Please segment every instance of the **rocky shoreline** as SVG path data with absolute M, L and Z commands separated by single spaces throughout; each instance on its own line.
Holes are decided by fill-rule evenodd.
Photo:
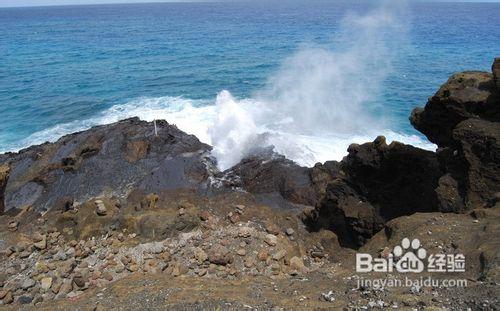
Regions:
M 398 308 L 434 310 L 438 308 L 496 310 L 498 304 L 499 250 L 500 176 L 500 59 L 495 59 L 491 72 L 464 72 L 453 75 L 422 108 L 415 108 L 410 117 L 411 124 L 439 148 L 434 153 L 396 142 L 388 144 L 382 136 L 369 143 L 350 146 L 346 157 L 341 162 L 331 161 L 310 168 L 302 167 L 270 150 L 263 150 L 223 172 L 218 170 L 209 146 L 164 121 L 157 121 L 157 135 L 152 123 L 133 118 L 64 136 L 56 142 L 33 146 L 18 152 L 0 155 L 0 307 L 14 308 L 102 310 L 107 309 L 258 309 L 347 309 Z M 370 288 L 353 288 L 358 275 L 354 271 L 355 250 L 382 256 L 407 236 L 419 238 L 428 250 L 464 253 L 467 259 L 465 277 L 473 284 L 463 289 L 429 288 L 404 288 L 377 290 Z M 151 298 L 148 288 L 164 296 Z

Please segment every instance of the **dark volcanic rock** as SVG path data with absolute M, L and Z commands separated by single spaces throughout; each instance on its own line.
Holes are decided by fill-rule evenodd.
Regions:
M 466 170 L 467 191 L 466 196 L 466 205 L 472 207 L 480 207 L 484 205 L 489 206 L 494 199 L 495 193 L 500 192 L 500 123 L 487 121 L 476 119 L 470 119 L 459 123 L 453 132 L 453 136 L 456 141 L 460 142 L 460 150 L 463 155 L 464 163 Z
M 240 187 L 253 194 L 265 194 L 278 195 L 287 200 L 294 203 L 314 206 L 324 193 L 328 182 L 332 181 L 339 172 L 338 162 L 326 162 L 324 165 L 318 164 L 313 168 L 302 167 L 280 155 L 268 150 L 257 155 L 245 158 L 239 163 L 224 173 L 225 179 L 229 181 L 231 186 Z
M 495 193 L 500 191 L 499 185 L 500 167 L 499 155 L 500 121 L 500 90 L 498 83 L 500 60 L 496 58 L 492 68 L 493 74 L 482 72 L 466 72 L 453 75 L 428 102 L 424 109 L 418 108 L 414 110 L 410 118 L 413 125 L 439 146 L 437 152 L 441 168 L 447 174 L 442 177 L 436 190 L 440 201 L 440 210 L 458 212 L 479 207 L 490 206 Z
M 479 118 L 495 122 L 500 122 L 500 97 L 498 89 L 493 81 L 493 74 L 484 72 L 464 72 L 453 75 L 438 91 L 434 96 L 430 98 L 424 109 L 420 108 L 414 109 L 410 118 L 412 125 L 418 130 L 427 136 L 428 139 L 440 147 L 451 146 L 455 143 L 452 137 L 453 129 L 461 122 L 470 118 Z
M 373 235 L 383 228 L 384 220 L 377 212 L 375 208 L 363 197 L 350 187 L 346 181 L 341 179 L 338 179 L 328 185 L 324 198 L 313 212 L 306 217 L 305 221 L 311 231 L 318 231 L 324 228 L 334 231 L 337 235 L 342 246 L 357 248 L 362 245 Z
M 423 150 L 396 142 L 387 145 L 384 137 L 378 137 L 374 142 L 361 145 L 351 145 L 348 150 L 350 154 L 340 163 L 345 176 L 336 180 L 328 185 L 325 196 L 317 206 L 315 212 L 308 216 L 306 222 L 313 231 L 323 228 L 330 229 L 337 234 L 342 245 L 356 248 L 362 245 L 372 236 L 384 227 L 385 222 L 394 218 L 419 212 L 429 212 L 438 210 L 438 200 L 435 190 L 441 173 L 435 153 Z
M 39 210 L 49 209 L 57 205 L 71 206 L 73 202 L 83 202 L 93 197 L 102 196 L 124 196 L 134 189 L 144 189 L 151 192 L 167 189 L 186 188 L 196 189 L 204 186 L 209 174 L 208 167 L 213 165 L 207 155 L 211 147 L 202 143 L 194 136 L 186 134 L 164 121 L 157 121 L 158 137 L 154 133 L 153 124 L 135 118 L 131 118 L 113 124 L 95 127 L 89 130 L 64 136 L 55 143 L 47 143 L 2 156 L 0 164 L 9 163 L 10 173 L 5 192 L 5 202 L 6 210 L 28 206 L 33 206 Z
M 438 179 L 442 175 L 435 153 L 396 142 L 387 145 L 384 137 L 378 137 L 374 142 L 361 145 L 351 145 L 348 150 L 349 154 L 342 160 L 342 168 L 346 173 L 349 183 L 372 204 L 383 218 L 387 220 L 404 215 L 408 215 L 417 212 L 428 212 L 437 210 L 437 197 L 434 190 L 438 184 Z

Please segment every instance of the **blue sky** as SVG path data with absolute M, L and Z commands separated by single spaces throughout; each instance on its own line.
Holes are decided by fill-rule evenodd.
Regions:
M 0 7 L 26 6 L 34 6 L 57 5 L 61 5 L 84 4 L 93 4 L 116 3 L 124 3 L 157 2 L 171 2 L 204 1 L 208 0 L 147 0 L 0 0 Z M 465 0 L 468 2 L 500 2 L 500 0 Z M 447 0 L 452 1 L 454 0 Z

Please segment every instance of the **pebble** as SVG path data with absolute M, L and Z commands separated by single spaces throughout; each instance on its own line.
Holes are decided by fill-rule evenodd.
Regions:
M 32 279 L 29 278 L 25 279 L 22 283 L 21 287 L 25 290 L 30 288 L 34 286 L 37 283 Z
M 5 304 L 9 304 L 13 302 L 14 300 L 13 296 L 11 291 L 8 291 L 4 297 L 2 301 L 4 305 Z
M 242 227 L 240 227 L 238 231 L 238 236 L 243 238 L 247 238 L 251 236 L 252 231 L 251 228 L 244 226 Z
M 198 247 L 194 249 L 194 254 L 196 261 L 197 259 L 198 264 L 202 264 L 204 261 L 208 259 L 208 256 L 204 250 Z
M 53 281 L 51 277 L 46 277 L 41 279 L 41 288 L 45 291 L 49 290 L 50 289 L 52 285 L 52 281 Z
M 280 250 L 274 254 L 273 255 L 272 257 L 273 259 L 278 261 L 285 257 L 286 253 L 287 253 L 286 250 Z
M 287 230 L 286 228 L 286 233 L 288 236 L 292 236 L 295 232 L 293 228 L 288 228 Z
M 102 200 L 95 200 L 96 207 L 96 211 L 97 215 L 101 216 L 105 216 L 107 213 L 107 209 L 105 205 Z
M 295 256 L 291 258 L 289 264 L 292 271 L 296 271 L 302 273 L 306 272 L 307 269 L 304 264 L 302 259 L 296 256 Z
M 272 222 L 266 222 L 265 227 L 266 231 L 270 234 L 277 235 L 281 232 L 280 228 L 275 224 Z
M 246 250 L 242 248 L 237 250 L 237 254 L 240 256 L 245 256 L 246 254 Z
M 277 237 L 273 234 L 267 234 L 265 237 L 264 241 L 269 245 L 272 246 L 276 246 L 277 242 Z

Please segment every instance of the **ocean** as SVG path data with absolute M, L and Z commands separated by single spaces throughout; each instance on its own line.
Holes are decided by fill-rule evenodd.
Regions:
M 468 70 L 490 70 L 493 58 L 500 55 L 500 3 L 450 3 L 387 1 L 317 1 L 219 2 L 0 8 L 0 152 L 15 151 L 33 144 L 56 140 L 62 135 L 133 116 L 146 120 L 163 119 L 213 145 L 213 153 L 223 170 L 260 148 L 270 146 L 302 165 L 341 159 L 350 143 L 371 141 L 378 135 L 431 150 L 436 148 L 410 126 L 408 117 L 414 106 L 423 106 L 427 100 L 453 72 Z

